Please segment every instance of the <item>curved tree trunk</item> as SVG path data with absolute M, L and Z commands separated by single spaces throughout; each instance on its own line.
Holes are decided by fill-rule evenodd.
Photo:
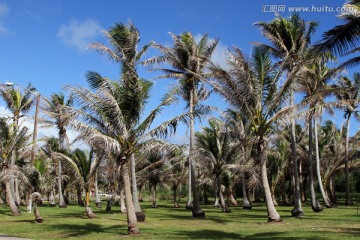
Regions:
M 349 137 L 350 121 L 351 113 L 349 113 L 347 114 L 346 127 L 346 133 L 345 152 L 345 181 L 346 189 L 345 200 L 345 204 L 346 206 L 353 205 L 350 192 L 349 175 L 349 156 L 348 158 L 349 152 Z
M 294 184 L 294 207 L 291 212 L 293 217 L 300 217 L 304 215 L 304 210 L 303 212 L 302 206 L 300 188 L 299 172 L 298 167 L 298 160 L 296 150 L 296 135 L 295 120 L 293 116 L 291 119 L 291 147 L 293 164 Z M 291 93 L 291 104 L 293 107 L 294 103 L 294 95 L 295 94 Z M 292 113 L 295 114 L 295 108 Z
M 228 194 L 231 204 L 234 206 L 238 206 L 238 203 L 235 198 L 234 195 L 233 191 L 231 187 L 228 188 L 229 196 Z
M 317 121 L 316 117 L 314 120 L 315 140 L 315 145 L 316 163 L 316 170 L 318 181 L 319 186 L 324 202 L 326 207 L 329 208 L 333 207 L 333 206 L 329 199 L 324 190 L 321 174 L 320 167 L 320 159 L 319 155 L 318 138 Z
M 261 138 L 257 144 L 257 152 L 260 162 L 259 160 L 261 167 L 261 179 L 264 192 L 268 216 L 268 222 L 281 222 L 282 220 L 275 207 L 272 200 L 270 188 L 268 180 L 266 162 L 267 164 L 267 158 L 266 149 L 264 145 L 264 140 L 262 139 Z
M 133 234 L 139 234 L 140 232 L 139 227 L 138 229 L 138 224 L 132 199 L 131 186 L 130 178 L 129 175 L 128 162 L 125 162 L 121 167 L 122 177 L 124 185 L 125 197 L 126 207 L 127 211 L 128 233 L 128 234 L 132 235 Z
M 51 207 L 55 207 L 56 205 L 55 199 L 54 196 L 54 192 L 53 188 L 50 192 L 49 202 L 50 206 Z
M 310 113 L 309 120 L 309 178 L 311 197 L 311 205 L 314 212 L 319 212 L 323 210 L 316 198 L 314 186 L 313 169 L 313 164 L 312 160 L 313 154 L 313 113 Z M 312 108 L 312 107 L 313 106 L 309 107 Z
M 227 202 L 224 197 L 225 186 L 224 186 L 219 183 L 220 187 L 218 188 L 220 189 L 219 192 L 220 200 L 222 208 L 222 212 L 227 213 L 231 212 L 231 210 L 230 210 Z
M 12 194 L 11 187 L 11 185 L 12 181 L 10 177 L 7 181 L 6 179 L 6 199 L 12 213 L 12 215 L 21 215 L 21 213 L 15 202 L 14 197 Z
M 38 223 L 42 223 L 43 221 L 43 220 L 42 216 L 41 216 L 37 206 L 39 201 L 40 199 L 41 201 L 41 197 L 40 193 L 36 192 L 35 192 L 31 194 L 31 199 L 30 201 L 32 202 L 34 210 L 35 219 Z
M 242 184 L 243 200 L 243 209 L 252 209 L 252 205 L 249 199 L 248 195 L 248 191 L 246 185 L 246 174 L 244 170 L 243 169 L 242 176 Z
M 133 202 L 135 210 L 135 213 L 138 221 L 143 222 L 145 219 L 145 215 L 140 206 L 139 201 L 137 187 L 136 176 L 136 172 L 135 165 L 136 165 L 134 153 L 133 154 L 132 152 L 130 161 L 131 175 L 132 193 Z
M 86 186 L 85 201 L 85 205 L 86 213 L 89 219 L 96 218 L 96 216 L 93 212 L 90 206 L 90 194 L 91 188 L 89 185 L 87 188 Z

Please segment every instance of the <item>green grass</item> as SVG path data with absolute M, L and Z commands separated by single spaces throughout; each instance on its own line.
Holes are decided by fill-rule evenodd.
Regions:
M 281 206 L 277 208 L 284 221 L 280 223 L 267 223 L 266 210 L 263 204 L 255 205 L 253 210 L 244 210 L 240 207 L 232 207 L 232 213 L 221 213 L 219 209 L 215 209 L 210 205 L 202 206 L 206 213 L 206 219 L 192 219 L 190 211 L 185 210 L 183 203 L 182 208 L 176 209 L 172 208 L 171 202 L 159 201 L 159 209 L 152 209 L 149 202 L 142 203 L 146 216 L 146 221 L 140 224 L 141 234 L 133 237 L 137 239 L 187 239 L 191 238 L 202 239 L 360 239 L 360 211 L 358 216 L 356 206 L 349 207 L 341 206 L 331 209 L 325 209 L 320 213 L 313 213 L 308 205 L 304 205 L 305 216 L 301 219 L 295 219 L 290 216 L 291 207 Z M 131 238 L 126 235 L 126 215 L 119 213 L 119 206 L 113 207 L 113 213 L 105 213 L 105 208 L 101 209 L 92 208 L 97 215 L 97 219 L 87 219 L 83 208 L 75 205 L 70 205 L 67 209 L 52 208 L 45 206 L 39 208 L 44 220 L 42 224 L 36 223 L 33 214 L 27 214 L 25 208 L 22 208 L 23 215 L 19 216 L 11 216 L 9 208 L 3 205 L 0 208 L 0 233 L 35 239 L 61 239 L 65 238 L 74 239 L 108 239 Z

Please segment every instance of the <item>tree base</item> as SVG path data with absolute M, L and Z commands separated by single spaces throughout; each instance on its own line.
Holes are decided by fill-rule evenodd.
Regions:
M 185 208 L 188 210 L 192 210 L 193 207 L 190 205 L 191 206 L 188 205 L 187 204 Z
M 36 218 L 36 220 L 38 223 L 42 223 L 43 221 L 43 219 L 41 218 Z
M 96 202 L 95 204 L 97 208 L 101 208 L 101 202 Z
M 283 221 L 281 218 L 275 219 L 271 219 L 273 218 L 268 217 L 268 223 L 279 223 Z
M 192 211 L 193 218 L 205 218 L 205 212 L 204 212 L 200 210 L 201 211 L 196 212 Z
M 65 205 L 59 205 L 59 208 L 67 208 L 67 207 L 66 203 Z
M 345 201 L 345 205 L 348 206 L 353 206 L 354 204 L 350 199 L 349 201 Z
M 243 205 L 243 209 L 251 210 L 252 208 L 252 206 Z
M 56 207 L 56 203 L 50 203 L 49 206 L 52 207 Z
M 319 212 L 323 211 L 323 207 L 322 209 L 321 205 L 316 205 L 318 206 L 312 206 L 312 210 L 315 212 Z
M 291 213 L 292 215 L 292 217 L 301 218 L 304 214 L 303 210 L 298 210 L 292 209 Z
M 145 220 L 145 214 L 142 212 L 135 212 L 136 217 L 138 222 L 144 222 Z
M 128 234 L 131 235 L 139 234 L 140 232 L 138 227 L 128 227 Z

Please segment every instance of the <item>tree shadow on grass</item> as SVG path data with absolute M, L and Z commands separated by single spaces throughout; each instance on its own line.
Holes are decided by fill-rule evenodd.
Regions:
M 244 236 L 238 233 L 227 232 L 225 231 L 216 230 L 202 229 L 204 230 L 190 231 L 179 231 L 174 233 L 175 236 L 176 234 L 179 238 L 194 239 L 269 239 L 267 240 L 274 239 L 282 240 L 293 239 L 299 239 L 312 240 L 315 238 L 311 237 L 297 237 L 281 236 L 285 233 L 281 232 L 270 232 L 258 233 L 251 235 Z M 319 239 L 326 239 L 324 238 L 316 238 Z
M 67 224 L 60 224 L 52 225 L 51 227 L 57 230 L 62 230 L 66 236 L 67 237 L 73 237 L 84 236 L 93 233 L 99 233 L 104 232 L 104 230 L 102 226 L 98 224 L 91 223 L 87 223 L 83 225 Z

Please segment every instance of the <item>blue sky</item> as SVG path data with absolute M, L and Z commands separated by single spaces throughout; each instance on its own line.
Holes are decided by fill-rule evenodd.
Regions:
M 291 13 L 288 7 L 342 7 L 344 0 L 316 0 L 299 1 L 261 0 L 249 1 L 227 0 L 220 1 L 210 0 L 184 0 L 180 1 L 168 0 L 147 1 L 143 0 L 133 1 L 111 0 L 78 0 L 14 0 L 8 1 L 0 0 L 0 82 L 10 81 L 24 85 L 30 82 L 45 96 L 49 96 L 53 92 L 60 92 L 65 84 L 74 84 L 85 85 L 84 74 L 90 70 L 97 71 L 106 76 L 115 79 L 119 77 L 119 67 L 104 56 L 99 56 L 96 52 L 86 49 L 87 45 L 92 42 L 104 42 L 104 37 L 101 30 L 110 28 L 117 22 L 127 23 L 130 19 L 141 33 L 141 45 L 153 41 L 163 44 L 171 44 L 171 39 L 168 32 L 176 34 L 189 30 L 194 35 L 199 35 L 207 32 L 211 38 L 220 38 L 220 45 L 215 57 L 217 61 L 222 62 L 222 51 L 229 47 L 236 45 L 249 54 L 251 47 L 250 42 L 265 42 L 260 32 L 253 24 L 258 21 L 270 21 L 275 16 L 270 7 L 275 6 L 285 6 L 285 10 L 280 14 L 288 17 Z M 323 32 L 340 23 L 336 16 L 337 12 L 301 12 L 300 15 L 307 20 L 313 20 L 318 21 L 320 25 L 314 39 L 319 39 Z M 165 92 L 171 80 L 158 80 L 154 86 L 153 97 L 149 105 L 154 106 Z M 164 117 L 174 116 L 183 110 L 183 105 L 168 110 Z M 140 76 L 150 79 L 155 76 L 144 69 L 139 69 Z M 182 142 L 186 133 L 186 128 L 180 128 L 177 141 Z M 208 103 L 220 106 L 225 106 L 220 99 L 215 97 Z M 337 122 L 341 122 L 343 115 L 335 116 Z M 359 127 L 352 127 L 352 133 Z

